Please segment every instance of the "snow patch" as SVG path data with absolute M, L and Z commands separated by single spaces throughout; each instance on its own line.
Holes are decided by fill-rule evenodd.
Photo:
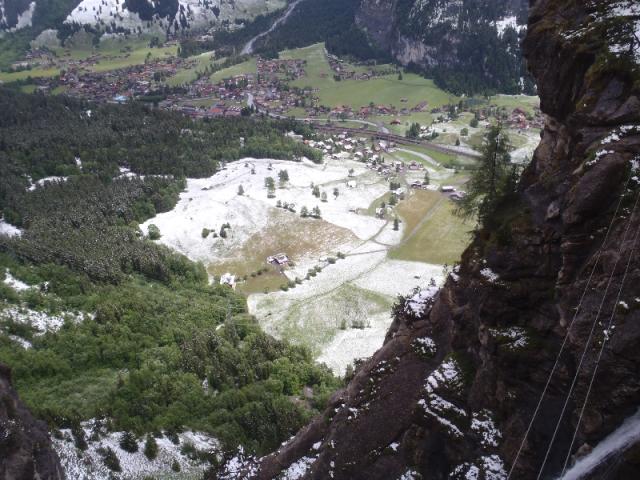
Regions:
M 21 236 L 23 232 L 17 227 L 6 222 L 4 218 L 0 218 L 0 235 L 5 235 L 11 237 L 17 236 Z

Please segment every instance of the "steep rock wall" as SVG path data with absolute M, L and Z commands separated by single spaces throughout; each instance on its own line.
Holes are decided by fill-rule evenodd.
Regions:
M 47 425 L 43 422 L 36 420 L 21 402 L 11 383 L 11 374 L 8 368 L 0 363 L 0 478 L 7 480 L 63 480 L 65 476 L 49 439 Z

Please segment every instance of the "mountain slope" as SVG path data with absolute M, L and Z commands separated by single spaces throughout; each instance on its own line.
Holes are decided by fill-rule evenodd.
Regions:
M 640 27 L 639 4 L 628 0 L 593 2 L 569 0 L 537 0 L 531 12 L 524 50 L 540 89 L 543 111 L 548 117 L 540 146 L 523 176 L 516 195 L 505 200 L 491 218 L 490 228 L 481 230 L 440 292 L 427 289 L 397 303 L 394 322 L 382 349 L 358 369 L 346 389 L 336 394 L 326 412 L 273 454 L 258 461 L 243 459 L 248 478 L 270 479 L 285 471 L 285 478 L 324 479 L 505 479 L 512 465 L 514 479 L 556 478 L 566 461 L 585 454 L 636 412 L 640 397 L 638 342 L 640 338 L 640 244 L 640 59 L 637 32 Z M 610 478 L 637 478 L 637 444 L 630 454 L 615 450 L 613 464 L 608 464 Z M 586 478 L 603 478 L 597 471 Z
M 520 38 L 526 29 L 527 5 L 525 0 L 363 0 L 356 17 L 356 23 L 379 48 L 390 51 L 400 64 L 424 71 L 434 77 L 439 84 L 457 93 L 474 93 L 490 90 L 510 93 L 533 92 L 533 86 L 521 61 Z

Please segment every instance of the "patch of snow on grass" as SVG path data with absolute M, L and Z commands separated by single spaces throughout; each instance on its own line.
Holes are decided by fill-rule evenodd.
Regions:
M 10 237 L 17 236 L 22 236 L 22 230 L 9 223 L 4 220 L 4 218 L 0 218 L 0 235 L 5 235 Z
M 5 277 L 3 282 L 14 290 L 18 292 L 25 291 L 32 287 L 24 282 L 12 276 L 8 269 L 7 269 L 5 273 Z
M 67 181 L 69 177 L 54 176 L 46 177 L 41 179 L 30 185 L 27 189 L 29 191 L 34 191 L 37 187 L 42 187 L 49 183 L 62 183 Z
M 355 284 L 363 288 L 394 297 L 400 294 L 405 294 L 414 289 L 417 284 L 425 284 L 433 278 L 437 285 L 441 285 L 444 279 L 442 266 L 429 264 L 418 262 L 395 260 L 386 260 L 373 270 L 355 281 Z

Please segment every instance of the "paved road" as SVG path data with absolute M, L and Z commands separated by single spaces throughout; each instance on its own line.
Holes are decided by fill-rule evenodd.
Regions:
M 299 3 L 304 0 L 297 0 L 290 5 L 284 15 L 275 21 L 271 27 L 266 31 L 259 34 L 250 40 L 244 47 L 241 53 L 245 55 L 254 53 L 253 52 L 254 43 L 261 38 L 267 35 L 276 29 L 280 25 L 286 21 Z

